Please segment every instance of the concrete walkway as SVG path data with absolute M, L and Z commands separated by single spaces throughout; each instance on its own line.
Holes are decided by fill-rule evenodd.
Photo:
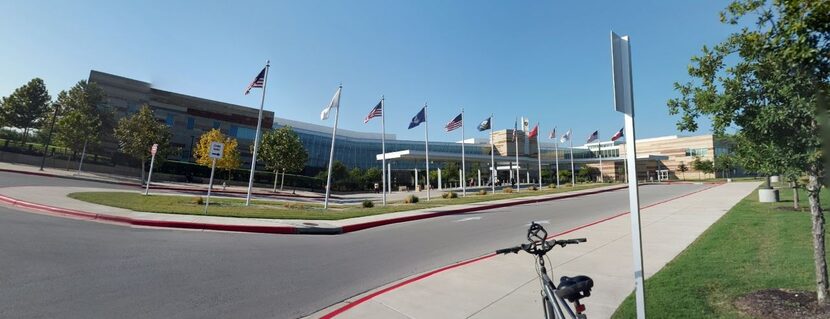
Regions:
M 64 169 L 47 167 L 41 172 L 38 167 L 24 164 L 0 162 L 0 171 L 4 171 L 42 175 L 98 182 L 123 184 L 139 187 L 141 183 L 140 179 L 136 177 L 90 172 L 82 172 L 72 169 Z M 323 202 L 324 193 L 301 190 L 293 190 L 287 187 L 274 193 L 273 188 L 255 187 L 251 191 L 262 196 L 276 197 L 281 200 L 308 202 Z M 336 203 L 358 203 L 363 200 L 368 199 L 378 202 L 382 201 L 382 194 L 370 192 L 362 193 L 333 193 L 330 200 Z M 177 182 L 152 182 L 151 189 L 156 189 L 202 191 L 207 191 L 208 184 Z M 393 191 L 387 195 L 387 201 L 402 201 L 407 195 L 415 195 L 422 199 L 426 199 L 428 195 L 426 189 L 418 192 L 412 191 Z M 247 187 L 230 185 L 225 188 L 221 187 L 221 180 L 216 179 L 213 190 L 215 192 L 222 190 L 230 194 L 239 194 L 243 195 L 247 193 Z M 432 197 L 439 198 L 443 192 L 452 191 L 461 194 L 461 187 L 455 188 L 433 189 L 429 192 Z M 467 187 L 467 192 L 474 195 L 479 189 L 492 190 L 486 186 Z M 521 184 L 523 189 L 534 184 Z M 497 190 L 502 189 L 498 185 Z
M 363 294 L 311 316 L 310 318 L 505 318 L 543 318 L 538 281 L 533 257 L 524 253 L 516 255 L 489 255 L 461 266 L 455 265 L 402 280 Z M 555 281 L 562 275 L 586 274 L 596 282 L 591 297 L 583 300 L 587 307 L 588 318 L 608 318 L 634 288 L 629 215 L 627 214 L 557 236 L 558 239 L 586 237 L 589 242 L 555 249 L 549 253 Z M 757 188 L 758 182 L 723 184 L 680 198 L 641 209 L 643 233 L 644 264 L 646 277 L 650 277 L 681 252 L 734 205 Z M 505 248 L 520 243 L 504 243 Z

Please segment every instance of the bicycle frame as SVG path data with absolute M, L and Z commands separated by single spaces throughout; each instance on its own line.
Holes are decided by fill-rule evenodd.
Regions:
M 547 273 L 547 272 L 542 255 L 537 257 L 540 268 L 540 279 L 543 290 L 543 308 L 546 319 L 565 319 L 569 318 L 574 319 L 583 319 L 587 317 L 581 314 L 576 315 L 564 299 L 556 296 L 555 292 L 557 288 Z M 567 312 L 568 317 L 565 316 L 563 309 Z M 552 313 L 554 317 L 550 317 Z

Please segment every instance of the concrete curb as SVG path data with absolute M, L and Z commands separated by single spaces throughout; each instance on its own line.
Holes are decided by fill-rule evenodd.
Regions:
M 141 219 L 93 213 L 56 207 L 19 200 L 8 196 L 0 195 L 0 202 L 15 206 L 36 210 L 54 216 L 105 222 L 134 226 L 207 230 L 275 234 L 337 235 L 386 225 L 426 219 L 444 216 L 512 206 L 544 202 L 596 194 L 624 189 L 628 186 L 620 186 L 607 189 L 543 198 L 521 200 L 510 202 L 476 206 L 421 214 L 360 223 L 336 227 L 315 227 L 246 225 L 221 224 Z
M 74 176 L 69 176 L 56 174 L 36 172 L 7 169 L 0 168 L 0 172 L 14 173 L 31 175 L 48 177 L 95 182 L 110 184 L 143 188 L 145 186 L 139 183 L 127 182 L 122 182 L 106 180 Z M 324 199 L 324 196 L 314 196 L 283 193 L 252 192 L 253 195 L 268 196 L 274 196 L 293 197 L 315 199 Z M 151 189 L 156 190 L 163 190 L 186 191 L 193 192 L 204 190 L 193 188 L 161 186 L 151 186 Z M 247 192 L 228 190 L 213 190 L 212 193 L 223 194 L 242 194 L 247 195 Z M 330 198 L 335 199 L 342 200 L 342 196 L 330 195 Z

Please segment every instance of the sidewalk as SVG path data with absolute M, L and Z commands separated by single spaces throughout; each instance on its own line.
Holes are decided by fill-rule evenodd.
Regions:
M 627 186 L 614 185 L 578 191 L 508 199 L 468 204 L 450 205 L 441 207 L 367 216 L 340 220 L 323 221 L 319 220 L 300 220 L 243 218 L 139 212 L 85 202 L 67 197 L 69 193 L 80 192 L 116 191 L 133 192 L 140 191 L 118 190 L 102 188 L 36 186 L 5 187 L 0 189 L 0 203 L 33 209 L 49 214 L 82 219 L 139 226 L 183 228 L 189 229 L 294 234 L 341 234 L 384 225 L 474 211 L 566 198 L 622 189 Z
M 319 312 L 308 318 L 502 318 L 543 318 L 542 309 L 533 256 L 521 253 L 516 255 L 488 255 L 463 263 L 452 265 L 394 283 L 363 294 Z M 558 234 L 557 239 L 587 237 L 587 243 L 554 249 L 549 255 L 552 263 L 547 266 L 554 270 L 553 280 L 558 280 L 559 276 L 584 274 L 593 278 L 595 283 L 592 296 L 584 300 L 589 318 L 608 318 L 634 288 L 629 215 L 625 214 L 585 227 Z M 647 278 L 658 271 L 688 246 L 704 231 L 740 200 L 757 188 L 758 183 L 730 183 L 717 186 L 670 201 L 641 208 L 641 220 L 643 231 L 644 269 Z M 505 243 L 506 246 L 519 243 Z

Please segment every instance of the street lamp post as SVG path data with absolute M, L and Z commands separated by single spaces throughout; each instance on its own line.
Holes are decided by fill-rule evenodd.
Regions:
M 47 140 L 43 153 L 41 164 L 39 170 L 44 171 L 45 161 L 51 141 L 52 136 L 57 115 L 60 107 L 60 103 L 54 103 L 55 113 L 54 111 L 53 117 L 51 121 L 49 134 L 48 135 Z

